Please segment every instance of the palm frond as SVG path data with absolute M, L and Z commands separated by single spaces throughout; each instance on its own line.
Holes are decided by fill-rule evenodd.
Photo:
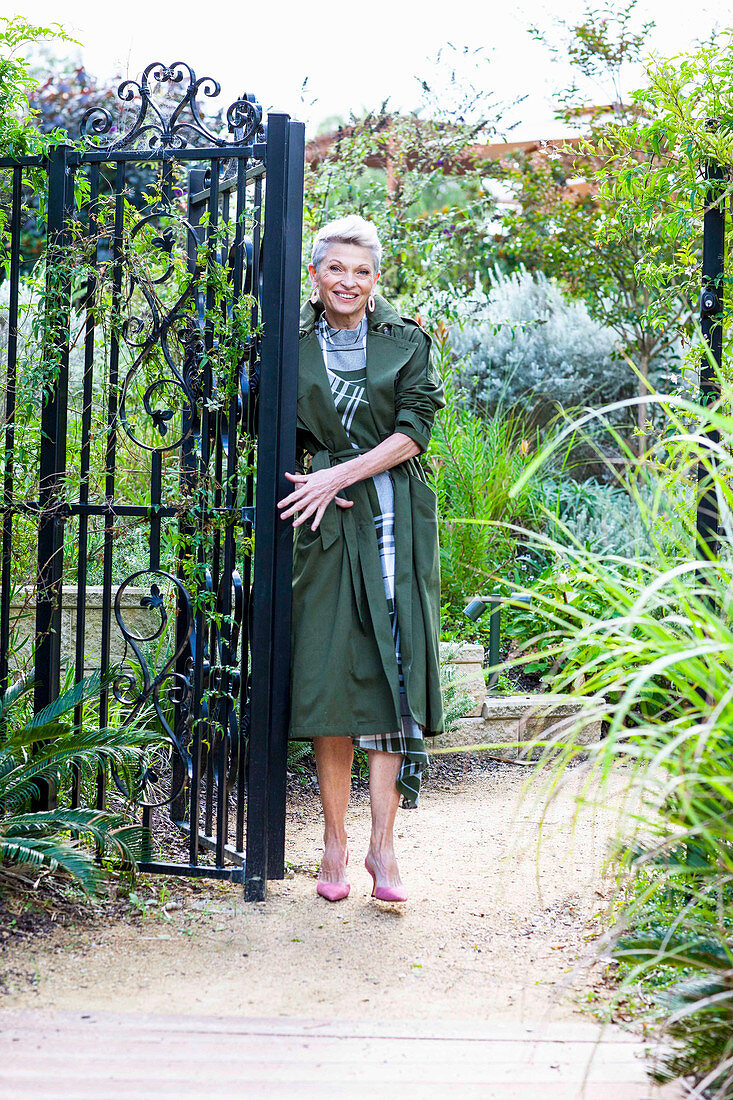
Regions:
M 0 830 L 4 836 L 46 836 L 50 831 L 69 832 L 75 835 L 87 835 L 101 847 L 116 835 L 116 830 L 129 828 L 127 821 L 123 815 L 89 808 L 60 808 L 52 810 L 28 812 L 3 819 L 0 823 Z M 126 855 L 131 855 L 130 851 L 122 853 Z
M 4 722 L 8 714 L 19 701 L 22 698 L 33 690 L 34 684 L 34 677 L 21 676 L 15 683 L 11 684 L 0 697 L 0 723 Z
M 28 730 L 40 730 L 48 724 L 54 723 L 62 716 L 72 711 L 79 705 L 98 695 L 100 691 L 112 684 L 116 677 L 116 669 L 109 671 L 103 676 L 97 671 L 79 681 L 71 688 L 61 694 L 47 706 L 32 717 L 27 725 Z
M 112 765 L 119 771 L 140 771 L 144 747 L 159 738 L 148 731 L 137 734 L 120 729 L 92 730 L 81 733 L 71 730 L 66 736 L 55 742 L 42 745 L 38 752 L 32 754 L 0 752 L 0 801 L 14 808 L 21 806 L 24 799 L 34 796 L 39 780 L 50 780 L 58 785 L 70 772 L 72 765 L 85 774 L 93 774 L 100 765 Z
M 7 837 L 0 835 L 0 859 L 17 864 L 40 868 L 46 867 L 53 871 L 60 868 L 72 875 L 82 886 L 87 893 L 93 893 L 103 877 L 103 871 L 90 854 L 74 845 L 66 843 L 53 837 Z
M 96 697 L 115 680 L 115 669 L 101 677 L 98 672 L 78 682 L 37 714 L 28 718 L 23 700 L 32 687 L 31 681 L 17 681 L 0 701 L 0 858 L 13 863 L 63 869 L 76 878 L 87 891 L 94 891 L 105 872 L 94 857 L 100 850 L 133 865 L 142 857 L 145 832 L 122 815 L 93 809 L 63 807 L 46 811 L 28 810 L 41 785 L 49 783 L 61 790 L 74 771 L 84 777 L 96 775 L 100 767 L 111 768 L 124 773 L 139 774 L 144 765 L 146 747 L 160 740 L 160 731 L 144 724 L 142 714 L 127 726 L 73 725 L 65 716 Z
M 723 942 L 710 939 L 690 938 L 680 935 L 670 935 L 669 930 L 666 926 L 635 931 L 621 935 L 616 942 L 615 954 L 629 962 L 641 963 L 650 961 L 658 963 L 662 959 L 665 966 L 686 967 L 702 967 L 711 971 L 729 971 L 732 965 L 730 947 Z

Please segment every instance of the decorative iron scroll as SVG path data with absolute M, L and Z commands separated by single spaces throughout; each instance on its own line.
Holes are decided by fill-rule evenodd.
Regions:
M 122 322 L 122 335 L 134 359 L 126 374 L 120 390 L 119 417 L 125 432 L 139 447 L 147 451 L 172 451 L 180 445 L 183 435 L 172 426 L 180 401 L 192 416 L 196 404 L 201 398 L 201 361 L 203 357 L 203 339 L 195 317 L 195 297 L 202 269 L 196 264 L 183 285 L 176 289 L 174 302 L 164 305 L 160 288 L 175 276 L 174 248 L 196 255 L 199 243 L 194 228 L 170 208 L 162 205 L 158 209 L 141 217 L 131 231 L 125 257 L 129 288 L 123 308 L 128 311 Z M 151 352 L 156 346 L 160 349 L 164 366 L 160 376 L 147 383 L 141 396 L 144 413 L 156 430 L 161 442 L 152 445 L 145 432 L 136 428 L 130 409 L 130 397 L 141 371 L 151 362 Z M 149 253 L 132 259 L 134 242 L 138 235 L 151 227 L 155 231 L 149 242 Z
M 219 776 L 219 782 L 226 781 L 228 791 L 232 789 L 236 781 L 241 743 L 238 713 L 238 700 L 240 692 L 240 673 L 238 656 L 239 642 L 244 613 L 244 589 L 239 571 L 235 567 L 230 577 L 222 576 L 218 587 L 216 607 L 218 619 L 221 625 L 216 624 L 214 644 L 217 662 L 211 671 L 211 687 L 218 695 L 219 719 L 222 736 L 228 737 L 228 773 L 226 777 Z M 227 585 L 231 593 L 231 610 L 228 617 L 224 615 L 225 596 Z
M 135 572 L 118 587 L 114 603 L 115 618 L 125 644 L 124 662 L 128 649 L 134 654 L 138 672 L 122 670 L 115 681 L 113 690 L 116 700 L 129 708 L 126 718 L 126 724 L 133 722 L 146 704 L 151 703 L 160 724 L 182 765 L 179 788 L 162 793 L 154 800 L 148 797 L 143 799 L 144 804 L 151 806 L 167 804 L 179 796 L 192 775 L 192 762 L 187 743 L 192 713 L 193 688 L 190 668 L 187 675 L 175 670 L 178 662 L 190 649 L 194 623 L 192 604 L 189 592 L 180 580 L 164 570 L 147 569 Z M 126 622 L 121 600 L 129 587 L 137 587 L 142 578 L 150 578 L 149 595 L 141 597 L 140 606 L 159 615 L 159 622 L 146 633 L 139 633 Z M 165 654 L 162 665 L 157 671 L 151 664 L 151 652 L 160 648 L 169 624 L 169 614 L 158 580 L 174 586 L 177 596 L 177 617 L 184 616 L 180 628 L 178 648 L 171 646 Z M 150 791 L 162 777 L 149 765 L 142 779 L 143 791 Z M 177 708 L 180 718 L 175 729 L 166 716 L 165 702 Z M 126 794 L 130 793 L 121 784 L 119 777 L 115 776 L 117 783 Z
M 136 114 L 129 128 L 106 144 L 100 143 L 100 147 L 110 151 L 132 148 L 137 143 L 155 151 L 170 149 L 179 150 L 188 147 L 194 134 L 203 137 L 214 146 L 224 148 L 246 145 L 262 135 L 262 109 L 253 96 L 245 96 L 230 104 L 226 112 L 226 121 L 233 140 L 220 138 L 206 125 L 197 100 L 199 93 L 208 98 L 216 98 L 221 92 L 220 84 L 211 77 L 197 78 L 193 69 L 186 62 L 176 61 L 169 65 L 154 61 L 146 67 L 139 82 L 128 78 L 119 85 L 117 95 L 122 102 L 135 104 Z M 114 118 L 106 108 L 96 106 L 87 110 L 81 120 L 80 136 L 101 138 L 115 133 Z M 156 103 L 151 80 L 158 85 L 182 85 L 183 97 L 177 103 Z

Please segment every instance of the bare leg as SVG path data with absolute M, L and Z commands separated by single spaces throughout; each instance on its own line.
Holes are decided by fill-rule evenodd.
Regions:
M 351 773 L 353 757 L 353 744 L 349 737 L 324 737 L 313 738 L 320 793 L 324 815 L 324 853 L 321 863 L 319 879 L 324 882 L 346 882 L 346 863 L 347 837 L 345 823 L 351 788 Z
M 369 849 L 367 857 L 376 876 L 376 884 L 380 886 L 397 887 L 402 885 L 394 851 L 393 830 L 400 797 L 395 783 L 403 761 L 403 755 L 369 749 L 369 782 L 372 826 Z

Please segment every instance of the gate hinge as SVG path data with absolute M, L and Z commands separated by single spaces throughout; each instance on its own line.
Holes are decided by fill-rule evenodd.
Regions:
M 249 525 L 254 529 L 255 523 L 255 518 L 256 510 L 254 506 L 248 506 L 241 509 L 240 514 L 240 522 L 242 526 Z

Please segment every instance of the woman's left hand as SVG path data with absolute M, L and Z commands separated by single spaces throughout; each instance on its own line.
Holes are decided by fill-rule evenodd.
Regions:
M 278 502 L 277 506 L 281 511 L 281 518 L 286 519 L 298 513 L 297 517 L 293 522 L 293 527 L 297 527 L 313 516 L 311 530 L 316 531 L 328 505 L 333 499 L 340 508 L 350 508 L 355 503 L 337 495 L 342 486 L 339 482 L 337 468 L 329 468 L 306 474 L 297 474 L 285 473 L 285 477 L 297 486 L 294 492 Z

